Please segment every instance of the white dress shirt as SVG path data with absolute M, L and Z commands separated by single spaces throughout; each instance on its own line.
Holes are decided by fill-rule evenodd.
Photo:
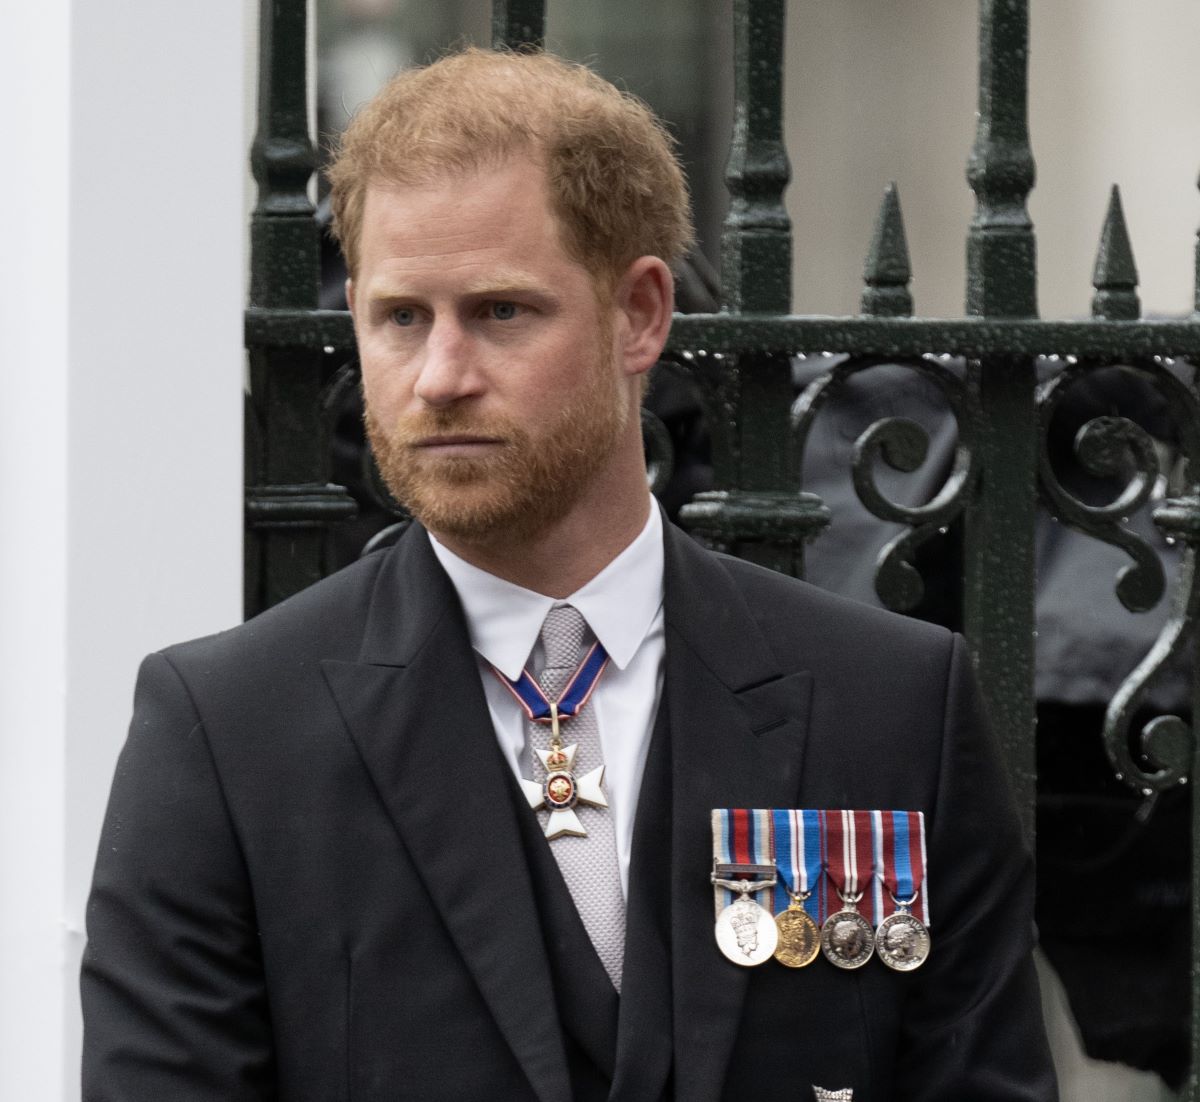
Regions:
M 605 769 L 605 790 L 613 820 L 623 894 L 628 895 L 628 876 L 636 804 L 662 688 L 665 651 L 663 617 L 663 534 L 659 508 L 651 501 L 647 522 L 639 535 L 595 577 L 572 595 L 558 600 L 508 582 L 466 562 L 431 537 L 433 549 L 460 597 L 499 746 L 517 777 L 530 777 L 523 710 L 497 677 L 492 666 L 513 680 L 541 659 L 534 652 L 546 614 L 553 605 L 569 604 L 578 610 L 611 659 L 593 695 Z

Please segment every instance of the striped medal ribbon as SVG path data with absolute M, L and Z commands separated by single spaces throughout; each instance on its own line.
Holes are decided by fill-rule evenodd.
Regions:
M 520 778 L 520 785 L 531 808 L 537 811 L 544 807 L 550 812 L 544 833 L 549 840 L 564 836 L 587 836 L 575 810 L 576 805 L 607 807 L 608 803 L 603 791 L 604 766 L 600 765 L 585 775 L 577 777 L 572 768 L 579 744 L 563 745 L 560 723 L 578 715 L 590 698 L 608 664 L 609 656 L 597 640 L 588 651 L 557 700 L 551 700 L 526 668 L 515 681 L 492 665 L 492 670 L 532 721 L 552 725 L 549 749 L 533 748 L 545 768 L 546 776 L 542 782 Z
M 776 867 L 780 876 L 775 889 L 775 920 L 779 933 L 779 942 L 774 954 L 776 960 L 789 967 L 798 968 L 811 963 L 820 951 L 820 931 L 816 921 L 821 896 L 814 891 L 822 873 L 820 817 L 817 810 L 777 809 L 771 812 L 774 830 Z
M 874 881 L 874 842 L 871 811 L 827 810 L 820 812 L 824 847 L 824 864 L 827 880 L 827 917 L 821 926 L 821 949 L 826 958 L 838 968 L 855 969 L 865 965 L 875 951 L 874 926 L 858 911 L 858 905 Z M 835 911 L 834 897 L 840 905 Z
M 925 845 L 923 812 L 892 810 L 872 813 L 876 820 L 881 855 L 880 878 L 893 906 L 874 931 L 875 950 L 882 962 L 896 971 L 907 972 L 918 968 L 928 958 L 931 943 L 928 928 L 928 894 L 923 890 L 925 881 Z M 922 917 L 913 912 L 913 907 L 919 907 Z
M 770 959 L 777 948 L 779 933 L 773 915 L 762 903 L 769 903 L 777 883 L 773 816 L 770 811 L 747 809 L 715 809 L 712 813 L 713 847 L 713 870 L 711 876 L 719 912 L 715 925 L 717 947 L 728 960 L 742 966 L 756 966 Z

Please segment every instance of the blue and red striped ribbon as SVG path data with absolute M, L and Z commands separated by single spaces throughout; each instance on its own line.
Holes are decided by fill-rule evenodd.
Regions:
M 757 901 L 778 911 L 789 905 L 788 886 L 800 893 L 812 889 L 804 908 L 818 923 L 844 907 L 838 889 L 848 895 L 863 892 L 857 909 L 874 926 L 898 909 L 892 897 L 902 900 L 917 896 L 910 910 L 928 926 L 930 922 L 929 896 L 926 878 L 926 850 L 923 812 L 902 810 L 718 809 L 713 811 L 714 858 L 720 863 L 746 863 L 776 866 L 780 878 L 770 899 L 764 889 Z M 717 908 L 728 905 L 735 895 L 725 889 L 717 889 Z
M 609 656 L 597 640 L 589 650 L 556 702 L 559 719 L 573 718 L 586 705 L 609 661 Z M 517 680 L 511 679 L 493 665 L 492 670 L 517 701 L 529 718 L 536 722 L 551 723 L 551 702 L 536 679 L 525 668 Z

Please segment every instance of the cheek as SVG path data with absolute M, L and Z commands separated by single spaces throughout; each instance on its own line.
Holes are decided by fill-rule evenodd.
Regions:
M 364 400 L 372 408 L 378 411 L 395 409 L 405 401 L 405 373 L 384 357 L 372 356 L 369 350 L 360 357 L 360 365 Z

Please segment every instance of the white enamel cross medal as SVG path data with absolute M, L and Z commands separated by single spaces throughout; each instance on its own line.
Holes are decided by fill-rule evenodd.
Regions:
M 579 804 L 598 807 L 608 807 L 602 787 L 604 772 L 603 764 L 580 778 L 573 771 L 573 763 L 579 745 L 562 746 L 557 704 L 550 701 L 552 731 L 550 748 L 535 750 L 546 771 L 546 777 L 541 783 L 521 778 L 520 783 L 531 808 L 538 810 L 545 808 L 549 813 L 544 829 L 545 836 L 549 841 L 565 835 L 585 837 L 587 833 L 574 809 Z

